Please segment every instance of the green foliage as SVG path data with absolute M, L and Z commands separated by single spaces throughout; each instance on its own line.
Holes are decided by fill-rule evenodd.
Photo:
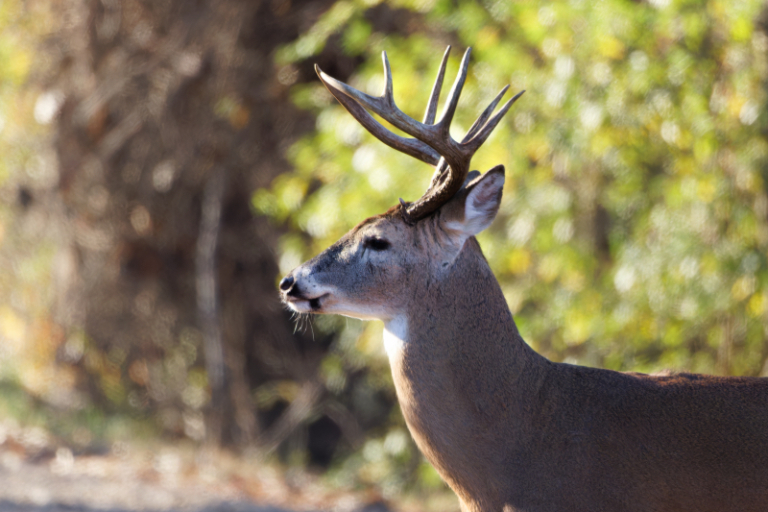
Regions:
M 668 368 L 714 373 L 757 375 L 764 371 L 768 348 L 765 343 L 768 308 L 768 235 L 766 77 L 768 73 L 768 37 L 754 26 L 764 2 L 660 0 L 633 4 L 622 0 L 534 2 L 425 0 L 395 2 L 426 29 L 411 36 L 377 33 L 365 21 L 363 3 L 340 2 L 308 33 L 277 56 L 283 61 L 306 59 L 321 49 L 311 38 L 330 35 L 329 27 L 341 34 L 345 52 L 364 55 L 364 63 L 349 82 L 363 91 L 379 93 L 384 82 L 378 56 L 385 49 L 392 64 L 396 101 L 405 112 L 418 118 L 426 101 L 446 39 L 473 47 L 472 65 L 453 130 L 454 138 L 461 137 L 474 118 L 505 83 L 527 91 L 473 161 L 481 171 L 501 162 L 507 166 L 505 197 L 498 220 L 480 240 L 527 342 L 551 359 L 628 370 L 653 371 Z M 425 189 L 432 169 L 381 144 L 362 129 L 317 83 L 296 88 L 296 103 L 317 113 L 317 131 L 296 144 L 288 154 L 296 170 L 255 195 L 255 207 L 290 226 L 283 247 L 282 271 L 317 253 L 365 217 L 382 212 L 400 197 L 414 201 Z M 448 73 L 456 71 L 461 51 L 454 51 Z
M 51 271 L 51 263 L 58 251 L 48 219 L 38 215 L 21 216 L 13 194 L 22 185 L 26 191 L 49 188 L 56 177 L 56 162 L 51 150 L 43 141 L 47 128 L 36 111 L 38 102 L 45 94 L 36 86 L 29 83 L 37 57 L 36 48 L 53 27 L 50 4 L 11 0 L 0 3 L 0 188 L 5 195 L 0 208 L 0 335 L 0 385 L 17 385 L 36 396 L 49 396 L 72 386 L 72 375 L 65 369 L 60 369 L 56 363 L 56 351 L 62 339 L 61 331 L 51 320 L 50 310 L 54 277 Z

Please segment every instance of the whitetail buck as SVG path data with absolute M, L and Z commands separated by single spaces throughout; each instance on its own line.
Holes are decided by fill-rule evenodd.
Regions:
M 470 159 L 519 95 L 490 117 L 504 90 L 478 119 L 460 144 L 450 137 L 449 128 L 467 72 L 468 49 L 440 121 L 434 122 L 448 51 L 444 57 L 423 124 L 406 116 L 394 105 L 390 67 L 384 54 L 386 89 L 381 97 L 368 96 L 317 70 L 325 86 L 364 127 L 388 145 L 438 167 L 427 193 L 415 203 L 403 203 L 358 225 L 327 250 L 293 271 L 279 283 L 283 299 L 295 312 L 332 313 L 385 322 L 385 340 L 400 406 L 417 445 L 459 497 L 463 511 L 588 512 L 768 512 L 768 379 L 719 377 L 688 374 L 648 375 L 610 371 L 550 362 L 530 349 L 519 334 L 499 286 L 474 236 L 490 225 L 499 208 L 505 172 L 501 165 L 484 174 L 468 173 Z M 365 109 L 375 113 L 414 138 L 396 136 L 378 123 Z

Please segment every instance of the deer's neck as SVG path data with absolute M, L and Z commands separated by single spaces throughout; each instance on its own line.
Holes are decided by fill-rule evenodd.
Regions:
M 421 394 L 438 389 L 442 392 L 488 396 L 491 388 L 501 386 L 508 388 L 510 382 L 526 377 L 532 371 L 548 362 L 537 354 L 522 340 L 498 283 L 474 238 L 470 238 L 449 271 L 440 279 L 436 279 L 414 286 L 413 300 L 404 313 L 385 322 L 384 344 L 393 367 L 396 383 L 410 386 L 407 398 L 417 392 Z
M 421 450 L 460 496 L 472 486 L 472 479 L 485 478 L 483 468 L 474 468 L 463 456 L 469 442 L 479 453 L 487 449 L 488 453 L 472 459 L 478 461 L 499 455 L 492 450 L 502 440 L 491 437 L 513 435 L 516 430 L 525 429 L 525 404 L 532 391 L 541 381 L 547 361 L 527 346 L 520 336 L 500 288 L 475 240 L 470 238 L 450 269 L 441 279 L 423 284 L 407 312 L 385 324 L 385 344 L 390 360 L 399 401 L 408 426 Z

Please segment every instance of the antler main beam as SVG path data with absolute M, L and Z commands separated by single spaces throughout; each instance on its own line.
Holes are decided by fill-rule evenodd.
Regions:
M 460 144 L 452 138 L 449 131 L 466 78 L 471 49 L 467 49 L 461 61 L 460 68 L 439 121 L 435 122 L 436 112 L 450 48 L 446 48 L 422 123 L 404 114 L 394 102 L 391 68 L 385 51 L 382 55 L 385 75 L 385 86 L 383 94 L 378 97 L 369 95 L 331 77 L 314 66 L 321 80 L 335 98 L 370 132 L 381 141 L 398 150 L 437 167 L 437 171 L 427 192 L 417 201 L 404 207 L 403 215 L 407 221 L 413 222 L 430 214 L 451 198 L 461 187 L 468 173 L 471 159 L 515 101 L 522 95 L 522 91 L 509 100 L 496 114 L 491 115 L 509 86 L 505 87 L 478 118 Z M 406 138 L 393 133 L 378 122 L 366 109 L 370 110 L 413 138 Z

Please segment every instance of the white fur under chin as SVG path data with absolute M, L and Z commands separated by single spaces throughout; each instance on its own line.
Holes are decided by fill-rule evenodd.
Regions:
M 383 336 L 383 344 L 389 358 L 391 359 L 398 356 L 402 351 L 406 342 L 408 331 L 408 325 L 405 315 L 399 315 L 385 322 Z

